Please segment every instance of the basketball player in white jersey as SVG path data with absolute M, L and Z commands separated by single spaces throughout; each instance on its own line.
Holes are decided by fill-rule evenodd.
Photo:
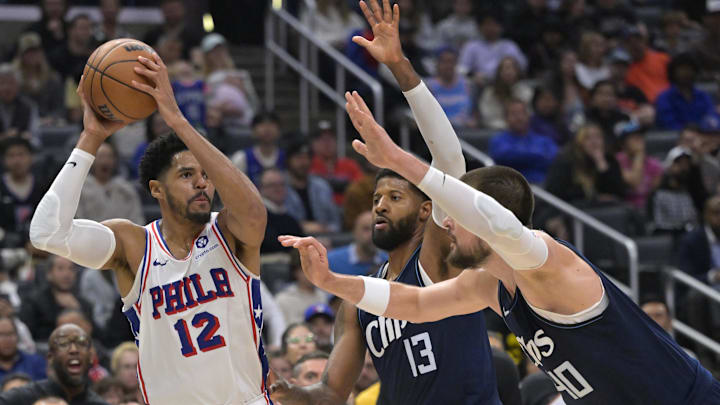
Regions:
M 250 180 L 186 121 L 176 105 L 164 62 L 154 53 L 153 59 L 139 58 L 142 66 L 134 69 L 149 79 L 155 86 L 132 82 L 135 87 L 157 100 L 159 112 L 175 134 L 154 140 L 148 147 L 140 165 L 141 181 L 160 205 L 162 218 L 144 227 L 121 218 L 100 222 L 74 218 L 82 187 L 99 146 L 123 125 L 98 118 L 88 105 L 87 95 L 82 94 L 82 78 L 78 91 L 83 101 L 84 129 L 70 157 L 39 204 L 31 223 L 30 238 L 34 246 L 67 258 L 85 267 L 114 270 L 124 307 L 139 346 L 138 378 L 145 402 L 152 405 L 271 404 L 265 388 L 268 369 L 261 338 L 262 310 L 259 289 L 260 248 L 266 225 L 266 211 L 258 192 Z M 210 212 L 216 188 L 225 206 L 219 213 Z

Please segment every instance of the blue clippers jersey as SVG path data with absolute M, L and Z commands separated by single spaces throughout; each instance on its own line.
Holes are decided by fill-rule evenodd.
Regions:
M 496 384 L 495 372 L 483 314 L 479 312 L 461 316 L 456 316 L 435 322 L 416 324 L 380 317 L 358 309 L 359 321 L 381 383 L 381 391 L 377 405 L 420 405 L 424 404 L 441 405 L 500 405 Z M 419 246 L 395 281 L 425 287 L 419 272 Z M 376 276 L 381 277 L 384 267 Z
M 585 258 L 566 242 L 560 241 L 574 251 L 593 268 L 602 281 L 608 300 L 608 306 L 600 315 L 579 324 L 569 325 L 559 324 L 543 318 L 533 311 L 517 287 L 514 298 L 499 282 L 499 302 L 508 328 L 516 335 L 521 347 L 530 360 L 550 376 L 567 404 L 600 405 L 620 404 L 625 405 L 720 405 L 720 390 L 709 388 L 714 383 L 711 375 L 697 361 L 686 354 L 663 329 L 647 316 L 637 305 Z

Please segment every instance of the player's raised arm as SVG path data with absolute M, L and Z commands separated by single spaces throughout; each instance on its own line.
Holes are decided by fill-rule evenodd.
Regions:
M 549 252 L 547 240 L 524 226 L 511 211 L 504 207 L 492 198 L 457 179 L 427 165 L 407 152 L 399 148 L 389 137 L 383 128 L 377 124 L 367 106 L 357 92 L 346 94 L 346 108 L 353 124 L 366 143 L 357 140 L 353 141 L 353 148 L 375 165 L 397 171 L 409 181 L 416 185 L 464 227 L 487 242 L 513 269 L 519 270 L 540 268 L 547 262 Z
M 215 186 L 223 202 L 225 208 L 218 219 L 222 227 L 227 227 L 235 238 L 244 246 L 252 247 L 250 249 L 242 249 L 241 256 L 246 252 L 253 257 L 241 257 L 242 261 L 252 270 L 259 271 L 259 250 L 254 248 L 259 247 L 264 237 L 267 215 L 266 209 L 256 188 L 247 176 L 243 173 L 220 151 L 194 129 L 184 117 L 177 106 L 169 79 L 166 66 L 157 54 L 153 54 L 153 60 L 142 57 L 137 58 L 145 67 L 135 67 L 136 72 L 145 76 L 154 83 L 155 87 L 133 81 L 134 86 L 154 97 L 157 102 L 159 112 L 169 126 L 185 144 L 196 158 Z
M 97 222 L 83 219 L 74 219 L 78 206 L 82 188 L 99 147 L 109 136 L 124 126 L 123 122 L 114 122 L 99 118 L 88 105 L 86 97 L 82 92 L 84 77 L 82 77 L 77 91 L 81 99 L 83 110 L 83 130 L 76 146 L 67 161 L 38 205 L 30 224 L 30 241 L 35 247 L 69 259 L 76 263 L 89 268 L 114 268 L 114 262 L 122 257 L 122 235 L 117 234 L 118 230 L 132 225 L 128 222 L 116 227 L 116 221 L 107 221 L 108 226 Z
M 396 282 L 390 282 L 380 278 L 343 275 L 332 272 L 328 267 L 327 252 L 323 245 L 311 237 L 280 236 L 279 240 L 283 246 L 297 248 L 300 254 L 303 271 L 311 282 L 321 288 L 348 301 L 367 312 L 380 316 L 417 323 L 436 321 L 451 316 L 476 312 L 489 306 L 493 302 L 486 297 L 492 297 L 497 286 L 495 278 L 481 270 L 467 270 L 455 278 L 431 285 L 423 288 Z

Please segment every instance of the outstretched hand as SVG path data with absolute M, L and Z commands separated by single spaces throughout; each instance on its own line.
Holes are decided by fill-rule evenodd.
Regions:
M 83 112 L 83 131 L 86 133 L 103 141 L 114 133 L 121 129 L 127 124 L 122 121 L 112 121 L 104 118 L 96 114 L 94 110 L 92 109 L 88 100 L 88 96 L 84 92 L 84 87 L 83 87 L 85 76 L 82 75 L 76 91 L 81 101 Z
M 292 247 L 298 250 L 301 260 L 301 265 L 304 272 L 308 279 L 315 285 L 321 288 L 332 278 L 332 273 L 329 268 L 326 248 L 318 241 L 312 237 L 302 237 L 286 235 L 278 236 L 279 242 L 285 247 Z
M 360 7 L 366 19 L 373 31 L 374 39 L 370 41 L 361 36 L 353 36 L 352 41 L 366 49 L 378 62 L 388 65 L 402 61 L 404 57 L 399 36 L 399 21 L 400 15 L 399 6 L 396 4 L 391 8 L 389 0 L 383 0 L 382 8 L 377 0 L 368 0 L 370 4 L 360 0 Z
M 134 67 L 135 72 L 147 78 L 154 86 L 153 86 L 133 80 L 132 85 L 136 88 L 150 95 L 156 100 L 159 113 L 168 124 L 172 118 L 183 117 L 176 102 L 168 74 L 167 67 L 157 53 L 153 53 L 151 60 L 142 56 L 138 56 L 138 61 L 143 65 Z
M 354 149 L 371 163 L 376 166 L 383 168 L 391 168 L 398 153 L 402 151 L 390 138 L 386 131 L 376 122 L 371 112 L 361 96 L 355 90 L 353 93 L 345 92 L 346 104 L 346 110 L 355 128 L 365 142 L 358 140 L 353 140 L 352 145 Z

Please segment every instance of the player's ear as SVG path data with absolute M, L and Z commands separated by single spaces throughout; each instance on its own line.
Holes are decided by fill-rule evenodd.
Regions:
M 150 194 L 156 199 L 164 199 L 165 195 L 164 194 L 164 189 L 161 184 L 162 183 L 158 180 L 150 180 L 149 183 Z
M 426 200 L 421 203 L 419 211 L 419 217 L 422 222 L 426 222 L 430 217 L 432 213 L 432 201 L 430 200 Z

